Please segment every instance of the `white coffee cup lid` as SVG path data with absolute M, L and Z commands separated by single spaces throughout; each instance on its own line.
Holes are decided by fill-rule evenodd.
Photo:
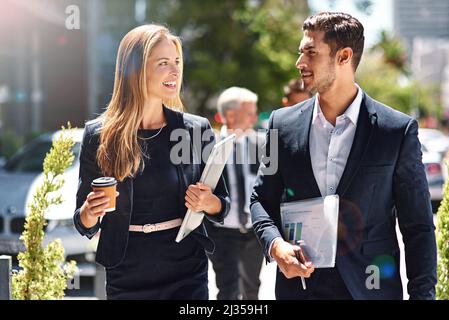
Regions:
M 91 185 L 97 187 L 102 187 L 111 186 L 117 184 L 117 182 L 115 178 L 113 177 L 101 177 L 94 180 L 93 180 Z

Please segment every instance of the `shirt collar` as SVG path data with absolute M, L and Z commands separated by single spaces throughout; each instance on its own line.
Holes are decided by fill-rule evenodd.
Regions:
M 226 125 L 222 125 L 219 133 L 220 139 L 223 139 L 229 136 L 231 134 L 228 132 L 228 128 Z M 246 143 L 246 141 L 244 140 L 248 139 L 248 135 L 246 134 L 242 134 L 244 135 L 241 135 L 235 140 L 234 144 Z
M 228 136 L 228 132 L 227 127 L 226 125 L 222 125 L 220 131 L 220 137 L 222 138 L 226 138 Z
M 356 84 L 357 90 L 358 88 L 357 94 L 354 100 L 353 101 L 341 116 L 337 117 L 337 119 L 341 117 L 345 116 L 350 119 L 351 122 L 356 126 L 357 122 L 363 97 L 362 91 L 360 87 Z M 313 112 L 312 119 L 312 124 L 314 124 L 318 116 L 324 120 L 324 116 L 322 113 L 319 103 L 318 94 L 316 94 L 315 99 Z

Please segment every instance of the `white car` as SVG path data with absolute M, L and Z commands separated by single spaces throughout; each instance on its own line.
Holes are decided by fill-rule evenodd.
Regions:
M 418 128 L 418 137 L 422 145 L 424 145 L 428 153 L 429 152 L 435 152 L 440 154 L 442 159 L 449 150 L 449 137 L 442 132 L 436 129 L 422 128 Z
M 449 137 L 442 132 L 436 129 L 422 128 L 418 128 L 418 137 L 420 141 L 423 154 L 423 162 L 425 166 L 427 181 L 428 179 L 429 190 L 431 197 L 433 211 L 435 214 L 443 197 L 443 187 L 444 183 L 447 179 L 447 168 L 444 159 L 449 149 Z
M 46 153 L 50 150 L 53 140 L 61 132 L 43 134 L 22 148 L 0 168 L 0 254 L 12 255 L 15 263 L 17 253 L 23 249 L 23 243 L 19 238 L 23 230 L 25 218 L 29 213 L 28 205 L 32 200 L 33 193 L 43 180 L 42 166 Z M 59 193 L 63 195 L 63 203 L 59 205 L 50 207 L 45 216 L 48 223 L 44 240 L 44 244 L 58 238 L 62 240 L 67 260 L 76 260 L 80 271 L 80 275 L 94 275 L 95 269 L 94 262 L 96 246 L 96 241 L 90 241 L 86 238 L 79 235 L 73 224 L 73 215 L 76 204 L 76 193 L 78 184 L 79 164 L 78 156 L 83 133 L 83 129 L 73 129 L 73 136 L 75 143 L 73 150 L 75 157 L 73 164 L 64 174 L 65 183 Z
M 443 197 L 444 185 L 448 178 L 448 169 L 446 164 L 447 156 L 449 149 L 449 136 L 437 129 L 423 128 L 418 128 L 418 136 L 422 146 L 423 156 L 423 162 L 426 167 L 426 173 L 428 181 L 430 194 L 431 194 L 432 206 L 435 213 Z
M 433 213 L 436 213 L 443 197 L 443 187 L 445 180 L 443 174 L 442 158 L 440 153 L 427 151 L 424 145 L 422 145 L 422 151 L 423 155 L 422 157 L 422 161 L 424 165 L 430 193 Z

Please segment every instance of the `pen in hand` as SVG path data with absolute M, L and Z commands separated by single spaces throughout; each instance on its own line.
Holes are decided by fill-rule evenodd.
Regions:
M 293 250 L 295 251 L 295 255 L 297 259 L 300 263 L 305 264 L 306 262 L 306 260 L 302 251 L 301 245 L 304 244 L 304 241 L 300 240 L 295 242 L 297 243 L 296 244 L 301 247 L 300 248 L 299 250 Z M 301 282 L 303 290 L 306 290 L 306 287 L 305 278 L 301 276 Z

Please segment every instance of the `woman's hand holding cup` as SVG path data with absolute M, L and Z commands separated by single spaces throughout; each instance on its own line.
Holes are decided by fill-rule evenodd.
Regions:
M 115 198 L 120 194 L 116 190 L 116 183 L 115 179 L 103 177 L 95 180 L 92 183 L 93 191 L 88 194 L 85 201 L 80 210 L 80 216 L 82 224 L 87 228 L 91 228 L 97 224 L 99 218 L 104 216 L 106 212 L 110 212 L 115 210 Z

